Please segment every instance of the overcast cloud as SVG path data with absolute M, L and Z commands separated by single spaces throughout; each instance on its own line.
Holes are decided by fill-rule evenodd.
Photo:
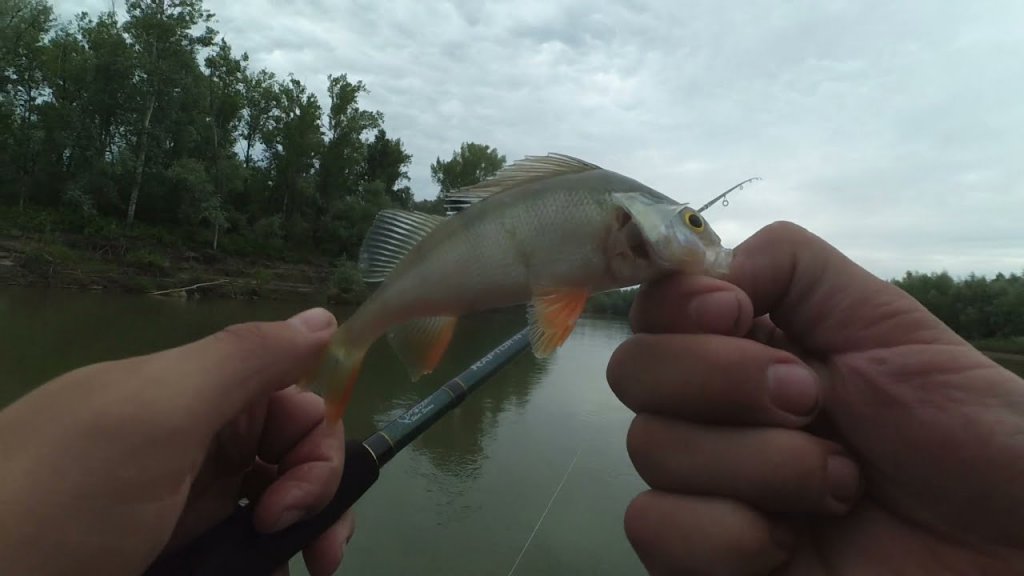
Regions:
M 958 2 L 778 1 L 748 2 L 641 0 L 601 3 L 581 0 L 451 1 L 208 0 L 207 5 L 218 17 L 216 25 L 238 53 L 248 51 L 255 66 L 298 77 L 323 97 L 327 74 L 346 73 L 371 89 L 363 104 L 384 112 L 389 135 L 401 138 L 414 156 L 411 184 L 418 198 L 434 197 L 428 164 L 470 140 L 494 145 L 510 159 L 555 151 L 575 155 L 636 178 L 682 201 L 701 204 L 738 181 L 756 175 L 766 179 L 734 195 L 731 205 L 707 212 L 725 242 L 734 245 L 773 220 L 790 219 L 824 237 L 873 272 L 888 279 L 909 269 L 959 274 L 1024 271 L 1024 40 L 1024 3 L 1015 0 Z M 109 0 L 55 0 L 59 14 L 110 8 Z

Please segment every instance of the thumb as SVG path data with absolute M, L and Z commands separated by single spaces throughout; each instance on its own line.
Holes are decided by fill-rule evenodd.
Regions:
M 218 426 L 235 416 L 255 400 L 296 383 L 315 368 L 337 326 L 336 318 L 324 308 L 314 308 L 301 313 L 286 321 L 270 322 L 255 322 L 232 325 L 202 339 L 170 351 L 167 357 L 168 372 L 178 379 L 172 386 L 185 388 L 186 401 L 190 408 L 189 414 L 204 414 L 211 425 Z
M 754 308 L 754 317 L 769 313 L 772 322 L 805 351 L 821 355 L 922 343 L 963 344 L 961 339 L 913 298 L 896 286 L 873 275 L 820 238 L 795 224 L 780 222 L 765 227 L 736 248 L 731 270 L 726 280 L 736 285 L 749 296 Z

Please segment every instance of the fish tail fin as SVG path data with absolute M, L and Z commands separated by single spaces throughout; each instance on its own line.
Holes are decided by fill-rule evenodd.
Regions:
M 457 321 L 457 317 L 440 316 L 413 319 L 388 332 L 388 339 L 392 347 L 408 370 L 410 379 L 415 382 L 423 375 L 431 373 L 440 362 L 451 341 Z
M 333 340 L 319 366 L 313 384 L 303 386 L 307 388 L 313 387 L 321 391 L 325 399 L 327 420 L 333 424 L 342 418 L 350 402 L 355 385 L 361 371 L 366 349 L 352 346 L 340 337 L 342 333 L 339 326 L 338 336 Z

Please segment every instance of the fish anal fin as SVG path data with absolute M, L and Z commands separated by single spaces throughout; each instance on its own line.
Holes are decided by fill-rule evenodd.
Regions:
M 432 372 L 440 362 L 451 341 L 457 321 L 456 317 L 439 316 L 413 319 L 399 326 L 388 333 L 388 340 L 394 350 L 408 370 L 410 379 L 414 382 L 424 375 Z
M 313 377 L 302 384 L 302 388 L 309 389 L 318 389 L 323 393 L 325 400 L 325 417 L 331 423 L 335 423 L 342 418 L 352 397 L 354 389 L 360 374 L 366 350 L 358 350 L 347 346 L 339 340 L 332 344 L 319 364 L 317 372 Z
M 510 189 L 530 183 L 569 174 L 573 174 L 602 169 L 598 166 L 575 157 L 562 154 L 551 153 L 543 156 L 528 156 L 501 169 L 493 176 L 477 184 L 448 192 L 445 196 L 445 208 L 450 215 L 486 198 Z
M 378 213 L 361 245 L 358 264 L 360 273 L 365 282 L 382 282 L 408 253 L 446 219 L 444 217 L 411 211 L 388 209 Z
M 590 291 L 584 287 L 536 292 L 528 308 L 528 316 L 531 346 L 534 354 L 541 358 L 549 356 L 565 342 L 574 329 L 577 321 L 584 309 Z

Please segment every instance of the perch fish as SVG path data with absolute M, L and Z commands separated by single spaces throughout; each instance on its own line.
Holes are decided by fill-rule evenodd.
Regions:
M 384 334 L 414 381 L 436 368 L 449 344 L 458 318 L 474 312 L 527 303 L 530 344 L 534 355 L 546 358 L 570 336 L 590 294 L 641 284 L 670 273 L 721 275 L 727 271 L 732 255 L 700 212 L 628 177 L 567 155 L 529 156 L 503 169 L 486 181 L 447 195 L 446 206 L 464 208 L 448 217 L 388 209 L 378 213 L 361 247 L 359 270 L 365 281 L 379 284 L 367 300 L 339 327 L 311 384 L 325 395 L 329 421 L 336 421 L 345 413 L 367 349 Z

